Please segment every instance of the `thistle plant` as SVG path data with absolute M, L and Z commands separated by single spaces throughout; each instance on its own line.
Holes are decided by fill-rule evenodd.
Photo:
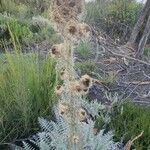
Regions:
M 57 61 L 56 69 L 58 78 L 59 76 L 62 81 L 63 79 L 63 84 L 58 84 L 55 89 L 55 93 L 59 98 L 58 104 L 54 108 L 55 116 L 56 120 L 49 122 L 43 119 L 39 119 L 40 124 L 43 130 L 44 131 L 38 134 L 38 139 L 31 140 L 42 150 L 54 150 L 52 149 L 61 150 L 113 150 L 113 149 L 117 150 L 118 146 L 118 143 L 114 143 L 112 139 L 113 136 L 111 131 L 106 134 L 105 135 L 102 129 L 99 133 L 94 127 L 94 119 L 99 115 L 99 111 L 105 107 L 97 103 L 98 102 L 89 103 L 84 100 L 83 97 L 88 91 L 91 86 L 92 86 L 93 80 L 90 76 L 86 74 L 79 78 L 76 73 L 74 67 L 74 60 L 73 56 L 75 47 L 80 43 L 80 40 L 84 39 L 89 38 L 90 34 L 90 28 L 87 24 L 80 22 L 82 14 L 84 16 L 84 0 L 53 0 L 51 7 L 51 16 L 54 22 L 55 30 L 61 34 L 63 39 L 63 43 L 56 44 L 52 46 L 51 51 L 51 56 L 55 58 Z M 26 143 L 24 143 L 24 149 L 33 149 Z

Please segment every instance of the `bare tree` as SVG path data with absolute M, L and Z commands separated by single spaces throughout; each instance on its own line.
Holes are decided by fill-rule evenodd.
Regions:
M 147 41 L 150 34 L 150 0 L 147 0 L 144 7 L 143 8 L 138 19 L 137 23 L 136 23 L 134 28 L 132 32 L 129 40 L 127 44 L 128 45 L 133 48 L 136 52 L 136 57 L 139 58 L 143 55 L 145 45 Z

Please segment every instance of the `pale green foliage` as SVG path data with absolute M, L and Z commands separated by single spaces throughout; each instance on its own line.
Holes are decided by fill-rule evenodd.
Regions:
M 99 111 L 101 111 L 105 109 L 105 106 L 103 104 L 96 102 L 98 101 L 93 101 L 90 103 L 86 101 L 82 101 L 82 105 L 87 111 L 88 109 L 89 114 L 93 115 L 92 116 L 92 117 L 96 117 L 99 116 Z
M 81 42 L 77 48 L 77 51 L 82 58 L 85 59 L 90 58 L 92 54 L 90 42 L 89 44 L 89 41 L 83 41 L 85 40 L 81 41 Z
M 12 141 L 17 138 L 19 138 L 22 136 L 27 136 L 38 131 L 37 120 L 39 116 L 43 117 L 51 115 L 51 109 L 50 109 L 53 105 L 56 99 L 55 98 L 54 89 L 56 82 L 55 65 L 55 61 L 49 57 L 44 59 L 36 53 L 26 54 L 19 53 L 13 54 L 7 53 L 0 56 L 0 113 L 0 143 Z
M 96 27 L 100 29 L 100 32 L 104 31 L 107 34 L 112 38 L 118 40 L 116 39 L 120 39 L 121 42 L 123 42 L 127 41 L 134 26 L 138 18 L 140 11 L 142 7 L 142 4 L 138 3 L 137 0 L 94 0 L 86 5 L 87 9 L 87 13 L 86 22 L 91 22 L 91 23 L 96 25 Z
M 60 150 L 68 150 L 69 145 L 71 138 L 68 138 L 71 128 L 69 124 L 64 120 L 62 116 L 58 115 L 57 111 L 55 112 L 56 120 L 57 121 L 48 121 L 44 119 L 40 118 L 39 121 L 40 124 L 43 131 L 44 132 L 38 133 L 38 137 L 35 141 L 37 142 L 32 142 L 40 148 L 40 150 L 55 150 L 53 149 Z M 80 131 L 80 135 L 79 135 L 81 140 L 76 142 L 79 146 L 80 144 L 80 148 L 86 150 L 119 150 L 119 143 L 117 143 L 113 142 L 113 133 L 111 132 L 104 133 L 104 131 L 103 129 L 99 132 L 96 134 L 94 134 L 93 129 L 95 124 L 93 120 L 89 119 L 88 118 L 87 122 L 80 122 L 78 126 L 78 127 Z M 94 109 L 95 109 L 95 113 L 92 115 L 97 116 L 98 114 L 98 109 L 100 112 L 100 109 L 104 109 L 104 107 L 96 102 L 87 104 L 87 102 L 86 101 L 83 105 L 89 108 L 90 108 L 90 112 L 94 113 Z M 29 144 L 25 143 L 24 144 L 24 148 L 21 150 L 34 150 Z M 76 150 L 76 144 L 74 144 L 71 148 L 72 150 Z

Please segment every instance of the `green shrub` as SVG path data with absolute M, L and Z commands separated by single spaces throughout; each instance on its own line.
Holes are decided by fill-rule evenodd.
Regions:
M 118 38 L 124 42 L 126 40 L 128 40 L 128 37 L 137 20 L 139 13 L 143 5 L 138 3 L 134 0 L 129 1 L 125 0 L 114 0 L 110 1 L 100 0 L 94 0 L 96 1 L 87 4 L 87 14 L 86 21 L 89 22 L 96 24 L 97 28 L 98 27 L 105 32 L 110 36 L 115 39 L 119 39 Z
M 126 102 L 128 103 L 123 104 L 123 110 L 121 113 L 120 109 L 121 111 L 120 107 L 116 107 L 113 112 L 111 118 L 111 122 L 109 125 L 110 128 L 114 130 L 115 130 L 115 139 L 120 141 L 121 137 L 124 137 L 124 141 L 125 143 L 131 139 L 132 139 L 138 135 L 143 131 L 144 131 L 143 136 L 135 141 L 134 144 L 135 148 L 138 150 L 148 150 L 150 147 L 150 109 L 142 106 L 138 106 L 132 103 Z M 122 105 L 121 106 L 122 108 Z
M 21 43 L 23 42 L 27 42 L 32 40 L 33 36 L 33 34 L 30 29 L 28 24 L 26 24 L 17 19 L 9 17 L 10 16 L 0 14 L 0 26 L 1 30 L 4 30 L 5 32 L 5 33 L 2 37 L 2 34 L 0 38 L 5 39 L 6 35 L 6 33 L 8 34 L 7 37 L 7 41 L 10 40 L 12 40 L 12 36 L 13 36 L 15 42 L 16 40 L 17 41 Z M 10 41 L 12 42 L 14 41 L 12 41 Z
M 54 88 L 56 83 L 55 66 L 55 61 L 48 57 L 45 60 L 36 54 L 12 54 L 6 53 L 8 54 L 0 55 L 0 111 L 0 143 L 13 141 L 13 140 L 31 135 L 38 131 L 37 118 L 40 116 L 47 117 L 51 117 L 51 109 L 53 104 L 56 100 L 54 92 Z
M 23 42 L 30 41 L 33 37 L 33 35 L 30 29 L 26 24 L 22 24 L 22 23 L 15 19 L 14 19 L 7 23 L 8 25 L 9 30 L 11 30 L 8 32 L 12 32 L 13 35 L 16 41 L 17 41 L 18 38 L 20 42 L 25 41 Z
M 135 0 L 131 0 L 130 2 L 126 0 L 113 0 L 111 4 L 111 5 L 108 6 L 108 16 L 110 17 L 111 21 L 124 23 L 124 24 L 129 26 L 132 27 L 134 26 L 137 20 L 138 16 L 139 13 L 141 8 L 141 4 L 137 3 Z
M 51 44 L 56 43 L 60 41 L 61 41 L 61 40 L 60 36 L 57 35 L 52 26 L 48 25 L 44 26 L 45 27 L 36 26 L 32 25 L 31 28 L 32 33 L 33 31 L 33 36 L 34 42 L 38 42 L 37 43 L 42 41 L 45 40 L 49 41 L 49 43 L 53 43 Z
M 28 9 L 29 8 L 31 16 L 32 14 L 36 15 L 40 15 L 45 12 L 48 11 L 48 10 L 50 6 L 51 0 L 14 0 L 17 2 L 21 3 L 21 5 L 27 5 Z
M 17 7 L 16 9 L 16 5 L 14 1 L 15 0 L 1 0 L 0 3 L 0 13 L 4 12 L 11 13 L 16 13 Z
M 47 12 L 50 6 L 51 1 L 47 0 L 37 0 L 39 1 L 35 0 L 1 0 L 0 3 L 0 13 L 7 12 L 7 13 L 12 15 L 15 16 L 23 18 L 30 17 L 32 17 L 34 15 L 41 15 L 43 13 Z

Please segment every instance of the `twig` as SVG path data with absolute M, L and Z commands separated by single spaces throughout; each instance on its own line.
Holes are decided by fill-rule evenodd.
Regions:
M 101 80 L 93 79 L 93 82 L 97 84 L 103 85 L 105 89 L 106 88 L 109 92 L 110 91 L 109 87 L 107 85 L 106 87 L 106 82 Z
M 125 84 L 135 84 L 142 85 L 146 85 L 150 84 L 150 81 L 141 81 L 143 82 L 139 81 L 134 81 L 132 82 L 122 82 Z
M 150 105 L 150 102 L 144 101 L 140 101 L 142 100 L 138 101 L 134 101 L 135 103 L 139 103 L 143 104 Z
M 126 58 L 132 60 L 139 62 L 143 64 L 145 64 L 149 66 L 150 66 L 150 63 L 144 61 L 133 57 L 128 56 L 124 54 L 120 54 L 112 51 L 107 48 L 108 51 L 112 53 L 112 54 L 117 56 Z
M 143 75 L 147 78 L 150 79 L 150 76 L 148 75 L 143 71 Z
M 124 150 L 125 149 L 126 150 L 130 150 L 132 145 L 134 142 L 136 140 L 142 136 L 144 132 L 143 130 L 141 133 L 132 140 L 129 140 L 125 146 Z

